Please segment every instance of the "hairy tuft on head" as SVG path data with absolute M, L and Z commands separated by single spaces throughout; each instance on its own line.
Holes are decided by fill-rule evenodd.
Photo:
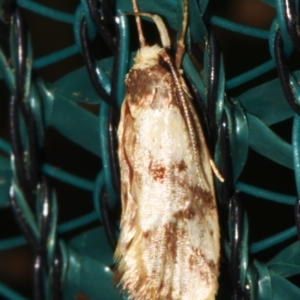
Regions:
M 157 45 L 152 45 L 154 46 L 146 46 L 139 49 L 136 56 L 134 60 L 136 62 L 135 63 L 132 68 L 135 69 L 143 69 L 151 67 L 155 65 L 157 65 L 159 58 L 159 52 L 164 49 Z

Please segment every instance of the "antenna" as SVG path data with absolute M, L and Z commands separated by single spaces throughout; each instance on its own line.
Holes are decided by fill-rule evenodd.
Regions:
M 187 25 L 188 19 L 188 0 L 183 0 L 184 11 L 183 14 L 183 20 L 181 32 L 180 36 L 177 42 L 176 52 L 175 59 L 175 65 L 177 69 L 178 70 L 179 70 L 181 65 L 182 59 L 185 49 L 185 44 L 184 42 Z
M 135 16 L 137 26 L 139 39 L 141 49 L 142 48 L 146 46 L 146 44 L 142 28 L 140 16 L 139 18 L 139 11 L 137 3 L 137 0 L 132 0 L 134 12 L 136 17 Z

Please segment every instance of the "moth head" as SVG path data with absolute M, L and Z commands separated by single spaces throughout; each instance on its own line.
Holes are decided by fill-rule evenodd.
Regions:
M 154 46 L 146 46 L 139 49 L 136 56 L 134 60 L 135 62 L 133 66 L 133 69 L 144 69 L 157 65 L 159 61 L 159 54 L 162 49 L 162 48 L 157 45 L 152 45 Z

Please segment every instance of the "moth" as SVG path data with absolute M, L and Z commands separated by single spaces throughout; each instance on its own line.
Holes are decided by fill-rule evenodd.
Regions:
M 160 17 L 138 12 L 136 0 L 133 3 L 141 47 L 135 58 L 135 62 L 126 78 L 126 93 L 122 108 L 118 130 L 119 158 L 121 174 L 121 186 L 122 212 L 120 225 L 121 229 L 120 236 L 115 254 L 117 265 L 113 278 L 131 300 L 162 300 L 166 299 L 207 300 L 214 299 L 218 288 L 219 258 L 220 249 L 218 217 L 210 156 L 199 120 L 192 103 L 191 97 L 180 71 L 181 62 L 184 51 L 184 38 L 188 17 L 187 0 L 184 0 L 184 15 L 181 35 L 177 44 L 175 63 L 168 53 L 170 46 L 168 33 Z M 151 17 L 158 27 L 163 47 L 146 45 L 142 31 L 140 15 Z

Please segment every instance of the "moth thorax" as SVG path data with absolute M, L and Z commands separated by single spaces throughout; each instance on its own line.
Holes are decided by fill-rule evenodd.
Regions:
M 136 56 L 134 60 L 135 64 L 133 65 L 132 69 L 144 69 L 157 65 L 159 60 L 159 53 L 164 49 L 157 45 L 152 45 L 154 46 L 146 46 L 139 49 Z

